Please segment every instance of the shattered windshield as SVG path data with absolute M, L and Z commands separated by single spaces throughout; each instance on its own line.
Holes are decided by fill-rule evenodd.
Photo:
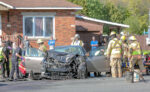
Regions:
M 84 56 L 84 51 L 82 50 L 83 49 L 79 47 L 67 46 L 62 47 L 64 46 L 60 47 L 56 47 L 54 50 L 54 51 L 61 52 L 69 53 L 76 54 Z

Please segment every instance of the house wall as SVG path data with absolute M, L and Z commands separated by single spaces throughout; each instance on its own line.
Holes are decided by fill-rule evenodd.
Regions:
M 74 12 L 74 10 L 9 10 L 9 14 L 8 14 L 8 11 L 0 11 L 0 13 L 2 17 L 2 35 L 3 37 L 7 35 L 13 35 L 14 32 L 16 32 L 21 35 L 23 36 L 23 17 L 22 12 L 41 12 L 39 13 L 44 12 L 54 12 L 56 13 L 55 20 L 55 32 L 56 42 L 56 46 L 65 45 L 70 45 L 71 41 L 71 36 L 72 38 L 75 34 L 75 15 L 71 12 Z M 32 46 L 37 48 L 38 47 L 37 42 L 36 44 L 37 39 L 28 39 L 32 42 L 31 43 Z M 48 39 L 45 39 L 43 38 L 45 44 L 48 48 Z M 8 27 L 7 24 L 11 24 L 11 27 Z M 9 15 L 9 17 L 7 16 Z M 13 40 L 12 38 L 11 40 Z

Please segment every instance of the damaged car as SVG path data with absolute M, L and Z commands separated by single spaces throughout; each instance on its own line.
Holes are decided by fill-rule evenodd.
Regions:
M 31 76 L 35 78 L 35 76 L 39 78 L 59 79 L 65 79 L 76 78 L 81 79 L 86 78 L 88 77 L 88 73 L 91 72 L 99 73 L 104 72 L 109 73 L 110 71 L 109 61 L 107 61 L 102 50 L 105 47 L 100 47 L 96 49 L 91 51 L 87 54 L 87 53 L 84 48 L 83 48 L 79 46 L 57 46 L 59 47 L 55 47 L 55 49 L 46 52 L 45 56 L 43 52 L 38 50 L 38 49 L 33 48 L 29 48 L 28 53 L 26 53 L 25 58 L 25 66 L 28 74 Z

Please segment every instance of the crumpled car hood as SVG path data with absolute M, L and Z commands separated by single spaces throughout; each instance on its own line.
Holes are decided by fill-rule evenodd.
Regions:
M 76 55 L 69 53 L 59 52 L 53 51 L 49 51 L 47 56 L 48 58 L 52 58 L 60 62 L 61 63 L 66 63 L 71 62 L 70 58 L 71 60 L 75 55 L 76 57 Z

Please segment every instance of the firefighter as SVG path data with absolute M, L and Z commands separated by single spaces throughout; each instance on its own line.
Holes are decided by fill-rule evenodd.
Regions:
M 128 44 L 126 38 L 126 36 L 124 35 L 120 37 L 122 38 L 120 39 L 121 43 L 123 56 L 122 59 L 123 61 L 126 65 L 127 67 L 128 59 Z
M 107 52 L 107 58 L 110 59 L 110 63 L 112 76 L 114 78 L 118 77 L 122 77 L 122 73 L 121 64 L 122 64 L 121 59 L 122 55 L 121 50 L 122 50 L 120 41 L 118 40 L 115 32 L 111 32 L 111 34 L 110 34 L 112 41 L 111 39 L 108 45 Z
M 37 44 L 38 42 L 39 47 L 39 51 L 40 50 L 44 52 L 48 51 L 47 50 L 46 45 L 45 47 L 44 43 L 42 39 L 38 39 Z
M 75 37 L 74 37 L 72 42 L 71 45 L 78 46 L 79 46 L 83 47 L 84 45 L 83 41 L 79 39 L 81 38 L 80 37 L 79 34 L 76 34 Z
M 142 79 L 143 81 L 144 79 L 142 75 L 142 72 L 144 72 L 145 74 L 146 70 L 143 64 L 142 59 L 142 52 L 140 44 L 135 37 L 136 36 L 130 36 L 129 39 L 130 42 L 129 47 L 129 57 L 130 67 L 130 71 L 133 72 L 134 70 L 135 63 L 136 64 L 138 64 L 140 69 L 140 76 Z

